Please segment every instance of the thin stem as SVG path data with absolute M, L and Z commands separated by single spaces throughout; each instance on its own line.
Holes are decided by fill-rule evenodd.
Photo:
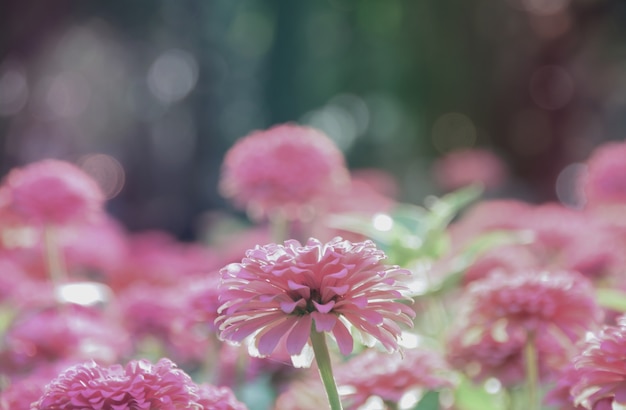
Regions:
M 537 351 L 535 343 L 535 338 L 533 333 L 529 333 L 524 348 L 524 352 L 526 371 L 526 385 L 528 401 L 528 410 L 540 410 L 539 393 L 538 391 L 539 387 L 538 381 L 539 377 L 538 370 L 538 362 Z
M 67 273 L 65 264 L 62 256 L 54 227 L 49 225 L 45 225 L 43 234 L 44 236 L 44 250 L 48 273 L 53 285 L 58 286 L 66 282 L 67 280 Z
M 331 410 L 342 410 L 342 406 L 340 400 L 336 384 L 333 375 L 330 357 L 326 342 L 325 335 L 323 332 L 317 332 L 313 325 L 311 331 L 311 336 L 310 336 L 315 357 L 319 372 L 325 388 L 329 401 Z
M 269 221 L 270 225 L 270 229 L 272 240 L 276 243 L 281 243 L 288 239 L 289 239 L 289 226 L 290 224 L 288 219 L 282 212 L 278 211 L 270 215 Z

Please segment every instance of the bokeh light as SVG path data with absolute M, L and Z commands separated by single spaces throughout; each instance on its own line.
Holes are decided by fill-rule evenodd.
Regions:
M 151 66 L 148 73 L 147 80 L 150 90 L 159 100 L 165 104 L 169 104 L 180 100 L 187 96 L 195 87 L 198 77 L 198 68 L 196 59 L 190 53 L 180 49 L 172 49 L 164 52 L 158 56 Z
M 123 167 L 120 162 L 110 155 L 102 154 L 90 154 L 79 159 L 78 163 L 80 167 L 98 182 L 106 198 L 111 199 L 118 195 L 124 186 L 125 180 L 125 172 Z

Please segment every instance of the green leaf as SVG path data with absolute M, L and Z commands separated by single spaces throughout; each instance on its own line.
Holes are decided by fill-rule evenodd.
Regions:
M 440 409 L 439 392 L 435 391 L 427 391 L 421 399 L 413 409 L 414 410 L 436 410 Z
M 490 394 L 482 386 L 471 383 L 469 380 L 464 379 L 459 385 L 454 392 L 456 409 L 461 410 L 505 410 L 505 401 L 502 394 Z
M 620 312 L 626 312 L 626 292 L 618 289 L 600 288 L 596 290 L 596 295 L 598 302 L 602 307 L 614 310 Z
M 434 228 L 442 229 L 446 227 L 461 210 L 481 197 L 484 188 L 478 185 L 472 185 L 447 194 L 440 198 L 432 197 L 428 197 L 426 205 L 433 217 Z
M 462 279 L 465 272 L 481 255 L 490 250 L 500 246 L 517 244 L 521 245 L 531 243 L 533 239 L 531 235 L 525 231 L 508 231 L 502 230 L 488 232 L 479 236 L 467 245 L 458 254 L 453 260 L 450 272 L 438 283 L 433 283 L 429 290 L 420 296 L 427 295 L 431 296 L 437 294 L 443 293 L 457 286 Z

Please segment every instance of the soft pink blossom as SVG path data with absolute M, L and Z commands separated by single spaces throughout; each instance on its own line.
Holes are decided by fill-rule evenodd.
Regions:
M 222 173 L 219 185 L 221 193 L 226 197 L 232 199 L 235 204 L 246 209 L 253 218 L 260 218 L 276 212 L 281 212 L 292 219 L 298 219 L 302 213 L 310 213 L 317 202 L 326 196 L 333 193 L 347 181 L 348 175 L 343 155 L 332 140 L 319 130 L 292 124 L 283 124 L 261 131 L 255 131 L 237 142 L 226 154 L 222 167 Z
M 192 277 L 198 277 L 204 275 L 212 270 L 217 270 L 219 261 L 218 257 L 212 253 L 210 249 L 198 243 L 187 243 L 179 241 L 166 232 L 158 231 L 146 231 L 129 235 L 127 239 L 127 248 L 122 261 L 116 268 L 107 271 L 105 280 L 114 290 L 119 291 L 131 286 L 141 283 L 152 286 L 172 286 Z
M 328 408 L 328 401 L 324 387 L 319 377 L 309 377 L 309 378 L 293 380 L 286 389 L 279 394 L 274 405 L 273 410 L 318 410 Z
M 101 213 L 104 201 L 104 196 L 96 181 L 79 168 L 68 162 L 51 159 L 47 159 L 19 168 L 14 169 L 6 176 L 1 187 L 2 195 L 6 195 L 8 207 L 27 221 L 33 223 L 42 223 L 59 225 L 91 218 Z
M 350 391 L 341 400 L 348 405 L 347 409 L 357 408 L 362 405 L 372 396 L 380 397 L 383 401 L 398 403 L 406 393 L 411 391 L 438 390 L 447 387 L 452 387 L 451 372 L 443 358 L 438 352 L 424 349 L 407 349 L 400 353 L 389 354 L 372 349 L 368 349 L 338 367 L 336 373 L 337 382 L 343 390 Z
M 399 301 L 404 287 L 396 281 L 408 272 L 397 267 L 383 265 L 385 255 L 370 241 L 352 243 L 338 237 L 325 244 L 312 238 L 304 245 L 294 240 L 285 241 L 284 245 L 271 244 L 250 249 L 241 263 L 228 265 L 222 271 L 220 316 L 217 320 L 221 338 L 237 344 L 250 336 L 253 340 L 253 349 L 263 356 L 270 355 L 282 341 L 286 343 L 286 350 L 291 355 L 299 355 L 307 345 L 313 322 L 315 327 L 313 331 L 330 332 L 336 340 L 342 354 L 347 355 L 353 350 L 352 330 L 379 341 L 391 352 L 398 348 L 397 340 L 401 331 L 398 323 L 412 326 L 413 310 Z
M 4 379 L 2 383 L 4 384 L 0 390 L 0 410 L 14 410 L 29 409 L 31 404 L 37 401 L 43 393 L 45 386 L 62 370 L 67 366 L 61 367 L 57 365 L 51 366 L 40 366 L 30 373 L 20 377 L 13 377 L 9 379 Z
M 575 404 L 580 405 L 584 408 L 596 410 L 602 401 L 612 403 L 614 408 L 626 406 L 626 318 L 622 317 L 618 321 L 618 326 L 607 326 L 587 340 L 582 348 L 582 352 L 573 359 L 578 377 L 571 389 Z
M 198 403 L 202 406 L 202 410 L 247 410 L 247 407 L 242 403 L 238 401 L 231 389 L 224 387 L 218 387 L 207 384 L 202 384 L 198 386 L 198 393 L 200 397 Z
M 556 377 L 556 385 L 546 394 L 544 402 L 558 410 L 583 410 L 583 406 L 578 406 L 574 404 L 574 398 L 571 392 L 573 385 L 578 382 L 581 376 L 580 372 L 575 367 L 574 363 L 570 363 L 558 373 Z
M 24 312 L 17 317 L 6 332 L 4 347 L 0 352 L 2 356 L 2 365 L 19 372 L 24 372 L 42 364 L 71 360 L 76 361 L 92 359 L 107 363 L 115 362 L 123 355 L 128 354 L 130 347 L 128 334 L 114 317 L 96 309 L 70 304 L 65 304 L 34 312 Z
M 626 161 L 623 160 L 626 156 L 626 142 L 609 142 L 601 145 L 593 151 L 587 161 L 587 172 L 582 174 L 579 182 L 586 200 L 586 204 L 590 207 L 595 207 L 601 205 L 626 204 Z
M 590 281 L 577 272 L 523 270 L 510 273 L 495 272 L 485 278 L 471 283 L 464 298 L 460 303 L 463 308 L 449 342 L 449 354 L 457 366 L 466 367 L 471 364 L 476 371 L 474 376 L 480 379 L 490 376 L 499 377 L 503 383 L 519 381 L 520 374 L 514 370 L 520 368 L 523 347 L 531 337 L 537 349 L 540 363 L 548 370 L 558 370 L 569 360 L 576 344 L 586 332 L 597 326 L 602 317 L 602 312 L 596 302 Z
M 189 376 L 168 359 L 162 359 L 155 365 L 146 360 L 133 360 L 124 367 L 117 365 L 106 367 L 98 365 L 94 362 L 76 365 L 64 371 L 47 385 L 42 397 L 31 406 L 31 410 L 75 410 L 79 409 L 110 410 L 180 410 L 185 409 L 204 410 L 199 401 L 198 388 Z
M 433 170 L 436 182 L 442 188 L 447 191 L 454 190 L 473 184 L 481 184 L 487 189 L 493 189 L 498 188 L 503 185 L 507 177 L 507 172 L 504 162 L 494 153 L 485 149 L 464 149 L 451 152 L 438 159 L 433 166 Z
M 203 317 L 212 318 L 211 314 L 196 310 L 192 311 L 189 307 L 189 280 L 182 282 L 178 285 L 164 286 L 157 286 L 139 283 L 129 287 L 119 293 L 119 304 L 124 317 L 124 324 L 132 336 L 136 344 L 140 346 L 145 340 L 156 341 L 166 354 L 181 364 L 197 363 L 203 360 L 214 338 L 209 338 L 210 330 L 209 326 L 198 321 Z

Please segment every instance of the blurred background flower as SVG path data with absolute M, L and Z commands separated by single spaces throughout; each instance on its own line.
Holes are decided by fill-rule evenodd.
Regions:
M 107 198 L 109 210 L 132 231 L 150 228 L 167 230 L 181 239 L 195 238 L 205 211 L 226 208 L 228 203 L 216 193 L 220 165 L 225 152 L 240 136 L 290 120 L 321 129 L 346 153 L 349 168 L 383 168 L 395 177 L 404 201 L 418 203 L 437 188 L 430 170 L 437 159 L 457 150 L 488 149 L 506 163 L 509 177 L 504 193 L 533 202 L 556 199 L 569 206 L 581 206 L 575 180 L 585 169 L 583 161 L 600 142 L 624 138 L 626 102 L 625 56 L 622 50 L 626 33 L 626 4 L 620 0 L 479 0 L 354 2 L 347 0 L 308 2 L 241 0 L 104 2 L 61 0 L 42 4 L 32 1 L 6 0 L 0 16 L 0 172 L 50 156 L 75 162 L 98 180 Z

